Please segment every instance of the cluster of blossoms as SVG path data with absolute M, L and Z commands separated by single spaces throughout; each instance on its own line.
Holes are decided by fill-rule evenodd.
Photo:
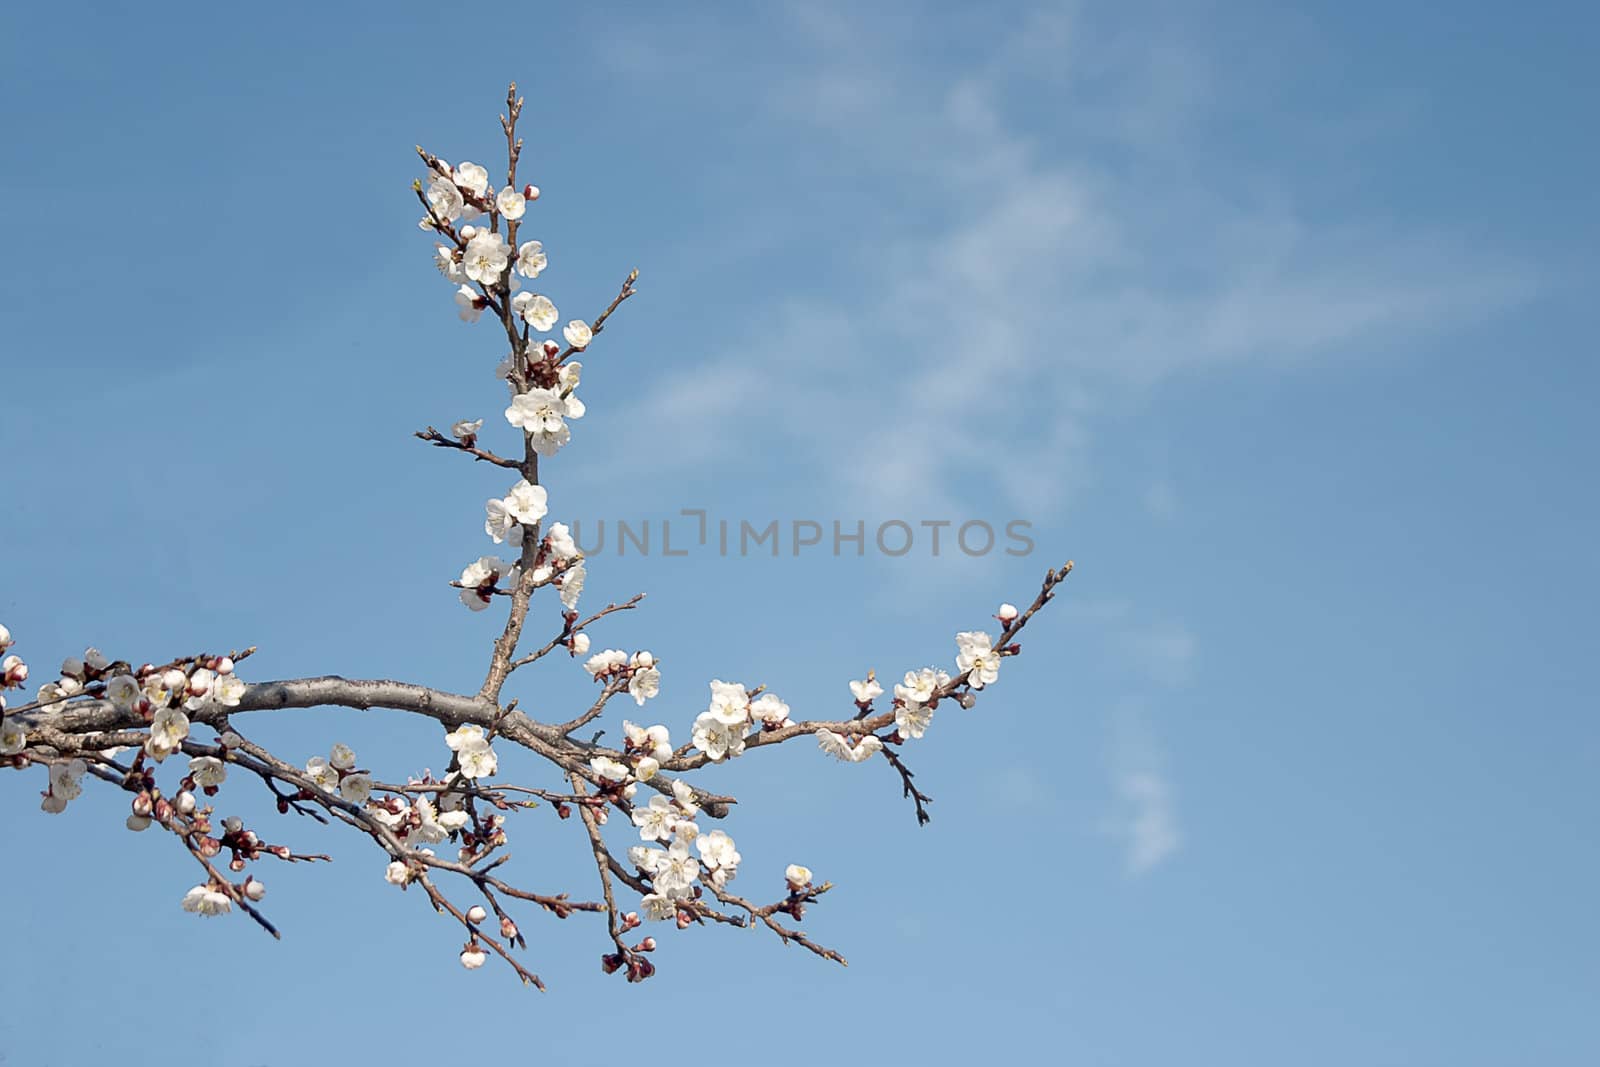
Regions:
M 661 675 L 654 656 L 648 651 L 640 651 L 631 655 L 619 649 L 610 649 L 592 655 L 584 664 L 585 671 L 594 679 L 603 681 L 626 678 L 628 692 L 639 706 L 659 694 Z
M 497 757 L 483 728 L 475 724 L 464 723 L 446 736 L 446 744 L 454 752 L 459 772 L 466 779 L 486 778 L 495 774 L 498 768 Z
M 335 793 L 344 800 L 352 804 L 363 805 L 370 799 L 374 786 L 373 779 L 368 772 L 356 769 L 356 755 L 350 747 L 342 743 L 334 743 L 327 757 L 313 757 L 305 764 L 305 775 L 320 789 L 329 793 Z
M 641 904 L 646 918 L 655 922 L 677 917 L 680 926 L 686 926 L 691 919 L 688 913 L 680 911 L 680 904 L 696 895 L 694 883 L 703 877 L 720 890 L 736 875 L 741 858 L 731 837 L 719 830 L 703 835 L 694 819 L 700 810 L 691 788 L 681 781 L 673 782 L 671 799 L 661 795 L 652 797 L 649 804 L 635 806 L 631 816 L 643 842 L 668 844 L 665 849 L 643 845 L 628 849 L 629 861 L 650 884 L 651 892 L 642 897 Z
M 712 696 L 707 710 L 697 715 L 692 728 L 692 743 L 714 762 L 741 755 L 745 751 L 747 729 L 753 724 L 763 730 L 776 730 L 793 724 L 789 716 L 789 706 L 773 693 L 757 691 L 759 695 L 750 693 L 742 684 L 714 680 L 709 683 Z

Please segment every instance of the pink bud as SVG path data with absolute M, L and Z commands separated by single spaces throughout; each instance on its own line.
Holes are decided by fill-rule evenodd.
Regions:
M 242 858 L 236 857 L 229 862 L 229 869 L 236 873 L 244 870 L 247 862 Z
M 500 926 L 501 932 L 503 937 L 509 940 L 515 940 L 518 936 L 518 929 L 515 923 L 508 917 L 502 916 Z
M 654 952 L 657 946 L 656 940 L 651 936 L 647 936 L 638 946 L 640 951 L 647 952 Z
M 216 856 L 221 851 L 221 844 L 217 839 L 209 837 L 202 837 L 197 848 L 201 855 L 208 858 Z
M 528 183 L 524 188 L 523 192 L 524 198 L 528 201 L 537 201 L 541 195 L 540 190 L 537 186 Z
M 154 802 L 148 792 L 140 792 L 134 799 L 131 806 L 134 814 L 143 817 L 150 817 L 154 808 Z
M 542 344 L 542 349 L 546 356 L 550 358 L 554 358 L 560 354 L 561 349 L 559 344 L 552 340 L 545 340 Z
M 641 921 L 640 917 L 637 912 L 627 912 L 624 917 L 624 924 L 626 928 L 631 929 L 640 925 Z
M 688 912 L 680 910 L 676 916 L 676 924 L 678 929 L 686 929 L 691 924 L 692 919 Z

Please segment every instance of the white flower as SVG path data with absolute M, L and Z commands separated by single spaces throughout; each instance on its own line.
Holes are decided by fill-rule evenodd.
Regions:
M 183 711 L 164 707 L 156 712 L 150 727 L 150 736 L 145 744 L 147 752 L 159 761 L 177 750 L 190 733 L 190 723 L 188 717 Z
M 658 773 L 660 768 L 660 761 L 650 756 L 639 756 L 635 764 L 635 777 L 641 782 L 648 781 Z
M 780 726 L 789 724 L 789 706 L 773 693 L 768 692 L 763 694 L 749 706 L 752 718 L 770 726 Z
M 339 787 L 339 777 L 338 770 L 331 765 L 328 760 L 322 757 L 314 757 L 307 761 L 305 768 L 306 775 L 320 789 L 331 792 Z
M 506 420 L 529 435 L 536 451 L 542 456 L 552 456 L 571 439 L 570 429 L 564 420 L 581 418 L 585 412 L 585 404 L 574 395 L 563 395 L 559 389 L 535 388 L 515 396 L 505 411 Z
M 632 748 L 659 760 L 669 759 L 672 752 L 668 727 L 657 724 L 644 729 L 626 720 L 622 724 L 625 737 Z
M 599 756 L 591 759 L 589 763 L 590 768 L 602 782 L 624 782 L 629 776 L 629 769 L 625 764 L 605 756 Z
M 959 670 L 968 673 L 968 684 L 976 690 L 996 681 L 1000 664 L 1000 655 L 992 646 L 992 638 L 985 632 L 971 631 L 956 634 L 958 653 L 956 662 Z
M 435 265 L 443 277 L 453 284 L 460 285 L 465 284 L 468 280 L 465 273 L 451 248 L 441 244 L 435 246 L 436 250 Z
M 235 675 L 227 674 L 219 677 L 211 687 L 210 696 L 212 700 L 225 707 L 237 707 L 247 687 L 245 683 Z
M 704 752 L 714 763 L 727 757 L 742 755 L 745 745 L 741 726 L 723 722 L 711 711 L 700 713 L 694 722 L 692 736 L 694 746 Z
M 586 578 L 586 567 L 580 563 L 569 568 L 562 576 L 560 586 L 560 599 L 566 610 L 574 610 L 583 589 Z
M 492 499 L 486 502 L 486 510 L 485 531 L 495 543 L 507 542 L 514 546 L 520 546 L 523 534 L 520 524 L 509 508 L 505 499 Z
M 0 723 L 0 756 L 14 755 L 23 751 L 26 746 L 27 736 L 24 728 L 21 723 L 13 719 Z
M 4 625 L 0 625 L 0 652 L 4 652 L 15 643 L 10 632 Z
M 1016 619 L 1019 613 L 1017 608 L 1013 605 L 1009 603 L 1002 603 L 997 611 L 996 618 L 1004 624 L 1008 624 Z
M 626 652 L 616 649 L 609 649 L 591 656 L 584 665 L 584 669 L 592 676 L 596 677 L 624 666 L 628 663 L 628 656 Z
M 455 183 L 441 176 L 435 176 L 429 183 L 426 193 L 427 202 L 434 216 L 441 221 L 453 221 L 461 216 L 464 203 L 460 192 Z
M 817 730 L 817 736 L 821 750 L 833 757 L 848 762 L 862 762 L 882 749 L 882 742 L 875 736 L 869 734 L 856 738 L 852 744 L 851 739 L 829 730 Z
M 630 694 L 635 700 L 637 705 L 641 706 L 650 698 L 657 696 L 660 690 L 660 672 L 658 668 L 650 667 L 642 669 L 635 669 L 629 681 L 628 690 Z
M 584 655 L 589 652 L 591 645 L 591 639 L 587 633 L 580 632 L 572 637 L 572 650 L 575 655 Z
M 65 678 L 72 678 L 82 682 L 86 676 L 86 666 L 83 660 L 77 657 L 68 657 L 61 663 L 60 674 Z M 17 657 L 9 657 L 3 662 L 12 663 Z
M 695 798 L 694 789 L 680 779 L 672 783 L 672 789 L 675 800 L 681 809 L 691 818 L 700 810 Z
M 705 864 L 714 870 L 726 870 L 730 879 L 742 858 L 736 850 L 733 839 L 722 830 L 716 830 L 698 838 L 695 843 Z
M 559 311 L 549 298 L 541 294 L 521 293 L 513 305 L 518 314 L 536 331 L 545 332 L 551 329 L 559 318 Z M 524 301 L 518 302 L 523 296 L 528 298 Z
M 131 709 L 134 703 L 142 697 L 142 688 L 132 675 L 120 674 L 111 678 L 107 683 L 105 695 L 118 710 L 125 711 Z
M 459 958 L 463 967 L 470 970 L 481 968 L 487 960 L 487 954 L 474 944 L 464 949 L 461 953 Z
M 225 764 L 219 759 L 209 756 L 191 758 L 189 765 L 189 776 L 194 779 L 196 785 L 203 788 L 220 786 L 226 778 L 227 772 Z
M 229 897 L 217 890 L 214 886 L 208 884 L 193 887 L 182 900 L 182 907 L 186 911 L 209 917 L 226 913 L 231 911 L 232 904 Z
M 85 649 L 83 659 L 86 667 L 98 674 L 109 667 L 109 660 L 97 647 L 90 647 Z
M 570 321 L 564 329 L 563 334 L 569 345 L 574 349 L 583 350 L 590 344 L 593 334 L 589 325 L 582 320 L 575 319 Z
M 509 220 L 518 220 L 524 215 L 526 207 L 526 201 L 521 192 L 511 186 L 506 186 L 499 191 L 496 198 L 496 205 L 500 214 Z
M 498 558 L 485 556 L 464 568 L 459 577 L 461 602 L 472 610 L 480 611 L 489 606 L 491 596 L 478 592 L 481 589 L 492 589 L 503 575 L 511 571 L 513 566 Z
M 909 703 L 897 707 L 895 713 L 895 723 L 902 737 L 910 739 L 921 739 L 931 721 L 933 710 L 924 705 Z
M 459 439 L 464 439 L 475 435 L 481 429 L 483 422 L 482 418 L 475 420 L 462 420 L 453 424 L 451 430 L 453 436 Z
M 385 881 L 392 885 L 403 886 L 409 883 L 412 876 L 411 871 L 407 864 L 397 859 L 388 864 L 385 874 Z
M 569 527 L 563 523 L 554 523 L 549 528 L 548 535 L 548 542 L 551 553 L 556 559 L 565 561 L 579 557 L 580 552 L 573 539 Z
M 445 740 L 448 747 L 453 751 L 458 752 L 487 745 L 488 741 L 483 726 L 471 723 L 462 723 L 455 730 L 447 734 Z
M 334 767 L 340 770 L 349 770 L 354 767 L 356 760 L 356 755 L 351 747 L 342 743 L 335 743 L 330 749 L 329 763 Z
M 513 485 L 503 501 L 506 510 L 517 522 L 530 525 L 539 521 L 547 514 L 547 491 L 544 486 L 531 484 L 524 478 Z
M 689 896 L 692 883 L 699 874 L 699 862 L 689 854 L 687 846 L 675 843 L 666 853 L 652 876 L 652 883 L 656 891 L 668 897 L 677 899 Z
M 786 868 L 785 875 L 786 880 L 791 889 L 796 890 L 801 889 L 813 881 L 813 872 L 807 867 L 795 864 L 791 864 Z
M 547 258 L 540 241 L 535 240 L 523 243 L 518 249 L 516 268 L 522 275 L 531 279 L 536 278 L 547 266 Z
M 859 703 L 868 703 L 883 693 L 883 688 L 869 672 L 869 677 L 865 680 L 849 682 L 849 686 L 855 701 Z
M 635 826 L 639 828 L 641 839 L 647 841 L 667 841 L 673 836 L 673 831 L 679 819 L 679 813 L 665 796 L 655 795 L 647 806 L 635 806 L 631 814 L 631 818 Z
M 460 771 L 463 776 L 470 779 L 475 779 L 492 776 L 497 771 L 497 757 L 490 746 L 484 745 L 459 752 L 458 757 Z
M 467 243 L 463 253 L 463 268 L 468 278 L 486 286 L 493 285 L 507 268 L 511 249 L 496 231 L 484 230 L 478 232 Z
M 369 774 L 361 773 L 356 773 L 344 776 L 338 786 L 340 795 L 346 800 L 355 804 L 365 804 L 370 797 L 373 789 L 373 781 Z
M 489 180 L 486 168 L 471 162 L 463 162 L 455 168 L 454 178 L 457 185 L 478 197 L 484 196 L 487 192 Z
M 188 680 L 183 671 L 173 668 L 159 673 L 153 673 L 146 677 L 143 687 L 145 696 L 158 708 L 169 704 L 174 694 L 184 691 Z
M 722 723 L 729 726 L 741 726 L 748 721 L 750 708 L 748 692 L 741 683 L 727 683 L 715 679 L 709 684 L 713 695 L 707 712 Z
M 64 803 L 78 798 L 81 794 L 81 779 L 86 770 L 86 764 L 81 758 L 65 762 L 52 763 L 48 771 L 50 794 Z
M 437 819 L 438 825 L 447 832 L 454 832 L 464 829 L 470 821 L 470 813 L 465 810 L 458 809 L 440 812 Z
M 650 893 L 641 897 L 641 905 L 646 919 L 650 921 L 662 921 L 674 918 L 677 911 L 677 902 L 659 893 Z
M 454 297 L 460 319 L 465 322 L 474 323 L 479 320 L 486 304 L 469 285 L 462 284 L 458 289 Z
M 653 873 L 658 867 L 661 860 L 665 858 L 664 850 L 642 846 L 632 846 L 627 849 L 628 860 L 637 868 L 646 873 Z
M 949 682 L 949 676 L 944 672 L 929 668 L 925 668 L 919 671 L 906 672 L 902 684 L 895 686 L 895 696 L 904 702 L 924 704 L 931 701 L 935 690 Z

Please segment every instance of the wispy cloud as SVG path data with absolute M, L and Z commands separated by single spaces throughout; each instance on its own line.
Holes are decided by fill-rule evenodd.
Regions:
M 1199 41 L 1168 31 L 1095 41 L 1066 4 L 1043 4 L 984 41 L 983 57 L 952 72 L 906 38 L 903 20 L 880 19 L 868 8 L 807 3 L 789 7 L 791 60 L 757 90 L 758 100 L 804 158 L 843 161 L 861 193 L 882 206 L 828 238 L 829 286 L 796 287 L 731 343 L 729 352 L 762 351 L 763 434 L 783 439 L 847 496 L 894 510 L 908 502 L 959 507 L 962 486 L 978 486 L 1042 518 L 1090 475 L 1096 414 L 1119 397 L 1217 368 L 1338 358 L 1376 337 L 1391 339 L 1458 327 L 1527 296 L 1535 281 L 1524 267 L 1453 237 L 1402 222 L 1329 215 L 1302 204 L 1296 183 L 1192 137 L 1203 116 L 1231 105 Z M 842 398 L 891 417 L 862 420 L 847 436 L 817 432 L 817 411 L 838 408 Z M 992 457 L 1001 427 L 1009 462 L 997 473 Z M 828 352 L 826 379 L 815 374 L 817 352 Z
M 1125 871 L 1132 877 L 1143 876 L 1156 869 L 1179 849 L 1182 841 L 1173 789 L 1165 769 L 1165 756 L 1149 728 L 1135 711 L 1124 707 L 1114 721 L 1114 746 L 1111 762 L 1113 781 L 1117 802 L 1116 814 L 1106 825 L 1106 831 L 1123 843 Z

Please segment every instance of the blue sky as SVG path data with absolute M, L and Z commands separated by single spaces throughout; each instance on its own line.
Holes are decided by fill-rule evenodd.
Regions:
M 548 995 L 454 965 L 456 930 L 387 885 L 371 845 L 284 819 L 283 840 L 338 852 L 330 868 L 264 870 L 281 945 L 242 921 L 204 923 L 177 909 L 191 873 L 169 846 L 121 830 L 121 800 L 95 789 L 60 818 L 37 812 L 32 778 L 4 776 L 0 1059 L 8 1064 L 167 1063 L 194 1042 L 167 1015 L 178 988 L 219 1065 L 280 1065 L 317 1053 L 373 1063 L 406 1050 L 594 1061 L 663 1042 L 681 1055 L 954 1063 L 1001 1051 L 1071 1063 L 1588 1064 L 1600 1057 L 1594 687 L 1596 388 L 1594 14 L 1584 5 L 1193 5 L 634 5 L 465 12 L 396 5 L 10 9 L 0 20 L 12 254 L 0 263 L 6 510 L 0 614 L 39 671 L 90 643 L 134 659 L 257 643 L 247 679 L 339 673 L 470 690 L 479 681 L 494 620 L 464 612 L 443 583 L 483 550 L 481 503 L 504 479 L 408 439 L 423 424 L 500 415 L 492 327 L 461 325 L 415 224 L 413 143 L 452 159 L 494 159 L 505 80 L 526 93 L 524 172 L 546 192 L 529 215 L 552 260 L 542 285 L 567 316 L 593 317 L 635 266 L 641 288 L 585 361 L 586 418 L 545 476 L 557 516 L 662 520 L 689 506 L 750 520 L 1027 519 L 1039 548 L 1029 557 L 595 558 L 586 598 L 651 597 L 595 640 L 651 649 L 668 664 L 656 715 L 683 732 L 715 676 L 768 684 L 808 717 L 841 711 L 846 679 L 949 661 L 953 634 L 1032 594 L 1045 567 L 1073 557 L 1080 568 L 974 713 L 945 712 L 913 754 L 936 818 L 919 831 L 887 767 L 833 765 L 806 746 L 752 755 L 717 778 L 743 800 L 730 824 L 751 892 L 797 860 L 841 885 L 806 923 L 852 959 L 847 971 L 737 931 L 664 936 L 659 978 L 636 988 L 600 974 L 598 924 L 524 921 Z M 436 729 L 394 717 L 322 710 L 251 723 L 258 736 L 303 759 L 341 738 L 395 777 L 439 761 Z M 589 891 L 576 829 L 532 813 L 512 848 L 529 881 Z M 526 710 L 568 710 L 588 690 L 573 663 L 513 686 Z

